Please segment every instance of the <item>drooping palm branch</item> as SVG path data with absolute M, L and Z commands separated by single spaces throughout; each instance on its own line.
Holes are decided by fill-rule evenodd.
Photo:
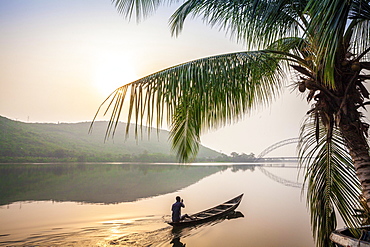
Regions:
M 338 66 L 338 62 L 342 60 L 345 54 L 348 50 L 346 48 L 351 47 L 352 52 L 359 57 L 355 62 L 359 62 L 363 52 L 367 53 L 370 46 L 369 33 L 369 23 L 370 19 L 369 4 L 369 0 L 354 0 L 349 1 L 335 0 L 331 1 L 310 1 L 306 8 L 312 18 L 306 31 L 316 38 L 317 53 L 315 62 L 322 65 L 320 69 L 323 73 L 322 75 L 323 82 L 334 88 L 336 87 L 334 82 L 339 78 L 335 78 L 335 70 Z
M 335 210 L 339 212 L 346 225 L 353 229 L 359 226 L 360 222 L 354 215 L 356 215 L 356 209 L 361 208 L 358 201 L 360 194 L 360 185 L 356 176 L 351 157 L 350 157 L 343 138 L 338 129 L 328 130 L 324 125 L 317 121 L 317 115 L 313 112 L 306 120 L 301 129 L 299 149 L 300 165 L 305 171 L 305 183 L 307 190 L 307 204 L 310 212 L 311 220 L 311 224 L 314 236 L 317 242 L 317 246 L 323 247 L 334 246 L 329 237 L 331 233 L 335 230 L 337 222 Z M 317 136 L 317 122 L 319 125 L 319 132 Z M 329 137 L 327 133 L 331 133 Z
M 163 5 L 163 4 L 168 1 L 158 0 L 111 0 L 112 2 L 115 6 L 119 13 L 123 14 L 126 18 L 131 18 L 132 16 L 136 16 L 137 21 L 139 21 L 144 18 L 145 18 L 156 10 L 159 6 Z M 175 2 L 178 0 L 168 0 L 169 4 L 171 2 Z
M 248 49 L 264 49 L 273 42 L 285 37 L 296 37 L 302 35 L 302 30 L 307 23 L 306 17 L 304 13 L 306 1 L 288 1 L 284 0 L 272 1 L 263 1 L 249 0 L 241 1 L 233 0 L 229 1 L 215 0 L 189 0 L 182 4 L 171 17 L 170 22 L 171 30 L 174 35 L 178 35 L 182 31 L 186 18 L 190 16 L 202 18 L 205 23 L 211 26 L 216 26 L 223 30 L 227 31 L 231 36 L 236 37 L 237 41 L 241 42 L 246 45 Z
M 113 135 L 121 114 L 123 105 L 129 92 L 128 105 L 129 103 L 128 124 L 134 118 L 137 134 L 139 125 L 154 126 L 159 128 L 166 122 L 171 128 L 171 135 L 173 146 L 182 162 L 187 162 L 194 158 L 198 150 L 200 136 L 203 131 L 219 127 L 238 120 L 253 109 L 261 105 L 268 104 L 278 95 L 282 87 L 283 70 L 279 63 L 278 55 L 263 51 L 253 52 L 239 52 L 205 58 L 178 65 L 153 74 L 118 88 L 106 100 L 102 105 L 108 103 L 107 108 L 112 110 L 110 122 L 107 130 L 106 137 Z

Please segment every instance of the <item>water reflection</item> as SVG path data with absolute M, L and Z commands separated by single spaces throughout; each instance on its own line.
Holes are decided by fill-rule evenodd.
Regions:
M 212 221 L 197 225 L 183 228 L 177 228 L 167 227 L 159 229 L 158 230 L 139 233 L 134 233 L 123 236 L 110 240 L 108 244 L 110 245 L 125 246 L 166 246 L 169 244 L 168 246 L 186 246 L 186 238 L 196 235 L 200 234 L 202 231 L 219 224 L 227 220 L 233 220 L 245 216 L 239 211 L 235 211 L 227 215 L 216 219 Z
M 76 187 L 78 194 L 85 192 L 93 202 L 102 201 L 102 194 L 123 187 L 112 194 L 121 200 L 129 198 L 127 189 L 140 194 L 131 198 L 143 198 L 147 195 L 164 192 L 164 187 L 174 192 L 123 203 L 104 203 L 112 200 L 105 200 L 103 204 L 43 201 L 23 202 L 13 203 L 7 206 L 0 206 L 0 245 L 45 246 L 156 246 L 165 247 L 182 244 L 188 246 L 238 246 L 275 247 L 286 246 L 303 247 L 314 246 L 310 229 L 309 218 L 299 189 L 286 186 L 271 179 L 253 165 L 229 165 L 227 169 L 224 165 L 184 166 L 102 164 L 98 165 L 87 164 L 64 168 L 64 165 L 31 165 L 26 170 L 16 171 L 21 167 L 16 165 L 7 170 L 9 179 L 3 174 L 4 168 L 1 164 L 0 195 L 5 202 L 17 198 L 44 198 L 54 191 L 59 192 L 51 198 L 60 198 L 64 195 L 83 201 L 88 197 L 75 196 L 69 183 Z M 170 217 L 170 206 L 177 195 L 187 199 L 186 213 L 196 212 L 217 205 L 225 199 L 242 193 L 246 196 L 237 209 L 246 214 L 244 219 L 238 213 L 227 217 L 234 220 L 223 219 L 199 226 L 175 230 L 164 222 L 166 217 Z M 275 167 L 265 168 L 270 172 L 285 179 L 293 181 L 297 175 L 297 169 Z M 5 190 L 11 183 L 16 187 L 10 194 Z M 83 183 L 93 186 L 92 191 L 84 189 Z M 143 190 L 134 187 L 145 186 L 146 181 L 149 185 Z M 55 170 L 46 166 L 57 166 Z M 43 174 L 37 170 L 48 171 Z M 40 178 L 41 184 L 35 182 Z M 23 182 L 9 181 L 13 179 Z M 41 192 L 36 193 L 38 187 Z M 2 192 L 8 195 L 3 197 Z
M 272 180 L 273 180 L 286 186 L 298 188 L 302 188 L 303 184 L 304 183 L 301 183 L 282 178 L 276 175 L 271 172 L 270 172 L 261 166 L 259 169 L 262 173 Z
M 239 218 L 244 217 L 243 213 L 239 211 L 233 211 L 228 214 L 215 219 L 211 221 L 206 222 L 202 224 L 197 225 L 183 228 L 173 228 L 172 230 L 173 240 L 169 243 L 174 245 L 172 246 L 185 246 L 185 244 L 181 243 L 180 240 L 183 237 L 188 237 L 192 235 L 200 233 L 200 231 L 208 226 L 213 226 L 222 222 L 225 220 L 230 220 Z M 179 245 L 182 244 L 184 245 Z
M 99 164 L 77 163 L 75 164 L 0 164 L 0 206 L 9 204 L 20 201 L 43 201 L 47 200 L 56 201 L 70 201 L 88 203 L 99 203 L 106 204 L 135 201 L 141 198 L 146 198 L 173 192 L 189 186 L 208 176 L 220 171 L 228 169 L 235 173 L 239 171 L 255 171 L 256 165 L 249 164 L 247 165 L 198 165 L 194 166 L 184 165 L 146 164 Z M 302 184 L 282 178 L 266 170 L 265 168 L 258 166 L 261 172 L 272 180 L 285 185 L 294 187 L 301 188 Z
M 184 245 L 181 241 L 180 243 L 180 237 L 176 237 L 178 238 L 175 238 L 169 243 L 172 244 L 172 247 L 183 247 L 187 245 L 185 243 Z
M 176 191 L 195 183 L 201 179 L 215 173 L 226 169 L 226 166 L 184 166 L 165 165 L 117 164 L 36 164 L 30 165 L 9 164 L 5 165 L 0 165 L 0 205 L 4 205 L 19 201 L 42 201 L 46 200 L 59 201 L 71 201 L 89 203 L 101 203 L 106 204 L 135 201 L 141 198 L 151 197 Z

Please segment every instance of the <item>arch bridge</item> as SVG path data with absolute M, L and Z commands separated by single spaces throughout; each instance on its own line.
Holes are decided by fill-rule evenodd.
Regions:
M 270 146 L 265 149 L 257 156 L 257 160 L 262 158 L 268 154 L 269 153 L 283 146 L 289 145 L 290 144 L 297 143 L 299 142 L 299 138 L 290 138 L 276 143 Z
M 270 172 L 263 167 L 259 166 L 260 171 L 265 175 L 271 179 L 286 186 L 288 186 L 298 188 L 302 188 L 302 183 L 297 182 L 288 180 L 280 177 Z M 291 138 L 276 143 L 268 147 L 259 154 L 256 159 L 257 161 L 265 156 L 269 153 L 281 147 L 299 142 L 299 138 Z

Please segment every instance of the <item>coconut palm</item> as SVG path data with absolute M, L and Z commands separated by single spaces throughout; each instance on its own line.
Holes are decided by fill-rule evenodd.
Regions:
M 129 106 L 128 121 L 135 120 L 138 132 L 141 125 L 160 127 L 166 122 L 170 127 L 172 145 L 180 161 L 185 162 L 191 161 L 197 154 L 201 134 L 207 130 L 221 127 L 228 123 L 237 121 L 261 105 L 269 105 L 288 84 L 303 94 L 311 107 L 307 113 L 307 119 L 301 129 L 299 148 L 300 164 L 306 169 L 307 199 L 313 232 L 318 246 L 330 246 L 329 233 L 336 228 L 335 208 L 349 226 L 356 226 L 357 222 L 353 215 L 357 206 L 360 184 L 363 196 L 370 202 L 370 159 L 367 140 L 368 125 L 364 120 L 361 111 L 368 103 L 369 93 L 364 85 L 365 81 L 370 78 L 368 56 L 370 49 L 370 35 L 369 31 L 370 9 L 369 1 L 360 0 L 188 0 L 183 3 L 170 18 L 171 30 L 174 36 L 179 35 L 187 17 L 201 17 L 206 24 L 220 28 L 245 45 L 247 50 L 199 59 L 162 70 L 116 89 L 103 104 L 112 109 L 111 119 L 107 130 L 107 136 L 113 134 L 126 98 Z M 182 2 L 179 0 L 113 0 L 119 12 L 129 17 L 135 16 L 139 19 L 144 18 L 162 4 Z M 295 80 L 287 80 L 293 76 Z

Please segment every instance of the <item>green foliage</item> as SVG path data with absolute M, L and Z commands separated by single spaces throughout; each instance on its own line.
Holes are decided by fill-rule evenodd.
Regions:
M 216 26 L 230 33 L 230 35 L 235 36 L 239 42 L 243 42 L 251 49 L 264 49 L 273 42 L 281 38 L 292 36 L 298 36 L 300 31 L 299 26 L 307 22 L 304 15 L 305 5 L 306 1 L 257 1 L 253 0 L 235 1 L 226 1 L 190 0 L 182 4 L 172 16 L 170 20 L 172 33 L 178 35 L 181 31 L 186 18 L 190 16 L 200 16 L 205 23 L 211 26 Z
M 243 52 L 226 54 L 197 60 L 186 63 L 158 72 L 116 89 L 103 103 L 101 107 L 108 102 L 108 109 L 112 108 L 112 113 L 106 136 L 114 136 L 122 107 L 127 97 L 129 105 L 129 123 L 133 117 L 135 124 L 135 135 L 138 136 L 138 125 L 142 125 L 144 120 L 151 127 L 154 123 L 158 129 L 165 120 L 171 128 L 171 136 L 172 145 L 181 162 L 188 162 L 195 158 L 199 147 L 199 141 L 201 133 L 238 120 L 259 104 L 269 104 L 276 96 L 281 88 L 282 74 L 282 69 L 279 65 L 279 55 L 268 53 L 264 51 L 256 52 Z M 126 94 L 131 94 L 128 98 Z
M 144 138 L 138 142 L 131 138 L 125 140 L 124 132 L 125 124 L 121 123 L 119 126 L 122 131 L 118 131 L 115 140 L 107 140 L 104 143 L 104 134 L 107 122 L 97 122 L 94 126 L 94 133 L 88 134 L 90 123 L 76 123 L 70 124 L 66 123 L 56 124 L 34 123 L 26 123 L 13 121 L 0 116 L 0 162 L 83 162 L 87 161 L 128 162 L 134 161 L 149 162 L 176 162 L 176 156 L 171 153 L 170 145 L 167 141 L 168 137 L 168 132 L 164 131 L 160 131 L 160 137 Z M 215 158 L 220 154 L 202 146 L 198 160 L 205 160 Z
M 302 128 L 299 147 L 300 164 L 302 168 L 306 169 L 305 182 L 307 186 L 307 203 L 310 211 L 312 228 L 318 246 L 325 247 L 334 245 L 329 238 L 330 234 L 335 230 L 337 224 L 336 213 L 336 208 L 347 226 L 354 228 L 359 226 L 359 222 L 355 216 L 356 210 L 359 206 L 360 185 L 355 173 L 351 158 L 346 149 L 344 141 L 336 127 L 328 139 L 328 130 L 322 125 L 320 125 L 318 139 L 316 135 L 316 125 L 313 117 L 308 117 Z

